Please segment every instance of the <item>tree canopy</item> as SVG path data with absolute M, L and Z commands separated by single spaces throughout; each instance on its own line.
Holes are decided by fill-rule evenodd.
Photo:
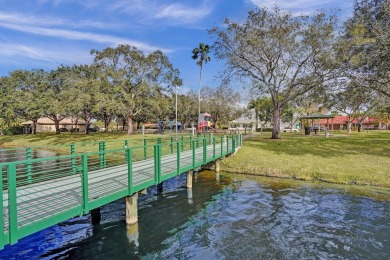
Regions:
M 277 8 L 270 10 L 266 8 L 250 10 L 246 22 L 236 22 L 226 19 L 223 26 L 214 28 L 209 31 L 215 39 L 214 46 L 216 58 L 227 61 L 226 78 L 240 78 L 245 77 L 255 82 L 260 87 L 264 88 L 267 94 L 271 97 L 273 105 L 273 129 L 272 138 L 280 138 L 280 120 L 283 109 L 288 102 L 323 84 L 334 77 L 333 43 L 334 39 L 334 29 L 336 22 L 335 17 L 329 16 L 322 12 L 310 17 L 306 16 L 295 17 L 290 13 L 286 13 Z
M 386 0 L 359 0 L 355 2 L 353 16 L 346 21 L 344 27 L 344 31 L 338 45 L 339 50 L 338 55 L 346 72 L 346 76 L 354 80 L 359 86 L 371 89 L 389 97 L 390 95 L 390 25 L 390 3 Z
M 132 134 L 135 117 L 145 109 L 145 100 L 152 95 L 156 91 L 171 91 L 174 86 L 179 86 L 183 83 L 179 77 L 179 71 L 172 66 L 167 57 L 159 50 L 146 55 L 135 47 L 127 45 L 120 45 L 116 48 L 107 48 L 102 51 L 92 50 L 91 53 L 95 58 L 95 64 L 100 65 L 102 69 L 101 74 L 107 79 L 106 81 L 114 93 L 114 97 L 116 101 L 116 105 L 115 110 L 128 120 L 128 134 Z

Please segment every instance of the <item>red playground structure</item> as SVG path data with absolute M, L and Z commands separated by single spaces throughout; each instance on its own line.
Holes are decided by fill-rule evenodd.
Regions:
M 206 133 L 210 130 L 214 132 L 218 133 L 218 131 L 212 127 L 211 118 L 212 118 L 210 114 L 206 113 L 200 113 L 198 117 L 198 121 L 197 132 L 200 133 Z

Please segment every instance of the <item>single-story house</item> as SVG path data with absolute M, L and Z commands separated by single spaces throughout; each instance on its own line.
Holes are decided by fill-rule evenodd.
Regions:
M 228 130 L 233 131 L 243 131 L 246 129 L 253 132 L 256 128 L 256 121 L 255 119 L 243 118 L 240 118 L 233 120 L 228 123 Z
M 335 116 L 333 120 L 333 128 L 334 130 L 347 129 L 348 120 L 348 116 Z M 367 128 L 371 129 L 376 128 L 380 128 L 384 125 L 379 122 L 376 118 L 366 117 L 362 122 L 362 129 L 367 129 Z M 314 123 L 317 125 L 319 124 L 325 126 L 327 122 L 326 123 L 326 119 L 322 119 Z M 354 128 L 358 126 L 358 119 L 356 119 L 352 121 L 352 127 Z
M 81 132 L 85 130 L 86 124 L 84 120 L 80 119 L 78 119 L 76 124 L 76 119 L 71 117 L 67 117 L 60 121 L 59 124 L 60 129 L 66 129 L 69 131 L 72 129 L 76 129 Z M 37 120 L 36 131 L 39 132 L 55 132 L 55 126 L 54 121 L 46 117 L 43 117 Z M 33 123 L 32 121 L 27 121 L 22 123 L 22 125 L 32 127 Z

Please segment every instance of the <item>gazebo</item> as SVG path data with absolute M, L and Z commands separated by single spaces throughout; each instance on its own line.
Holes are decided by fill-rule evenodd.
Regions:
M 320 134 L 321 124 L 321 119 L 326 119 L 326 126 L 328 130 L 329 128 L 329 119 L 331 119 L 331 129 L 333 134 L 333 119 L 336 117 L 332 115 L 328 115 L 317 113 L 309 115 L 305 116 L 304 116 L 300 118 L 301 126 L 303 126 L 305 125 L 313 127 L 314 125 L 318 125 L 318 130 Z M 303 131 L 305 127 L 301 127 L 301 131 Z M 318 120 L 318 122 L 315 121 Z M 303 123 L 307 122 L 306 123 L 306 124 Z

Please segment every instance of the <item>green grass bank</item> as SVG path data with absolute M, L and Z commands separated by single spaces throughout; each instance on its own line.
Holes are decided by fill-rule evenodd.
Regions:
M 390 187 L 390 131 L 372 131 L 368 133 L 364 132 L 349 135 L 337 133 L 329 138 L 322 136 L 305 136 L 298 133 L 282 133 L 282 140 L 271 140 L 268 132 L 246 140 L 236 156 L 224 159 L 221 165 L 224 172 L 238 173 L 305 180 L 318 180 L 332 183 L 368 185 Z

